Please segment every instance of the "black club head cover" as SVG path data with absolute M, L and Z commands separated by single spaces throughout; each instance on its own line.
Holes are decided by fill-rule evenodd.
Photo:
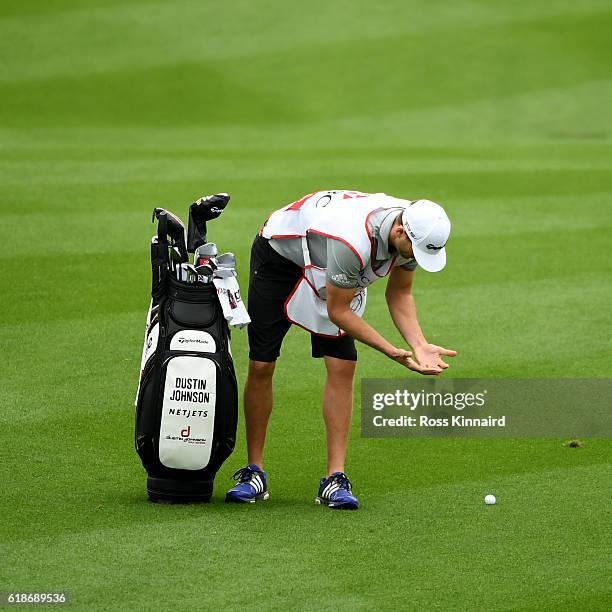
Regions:
M 182 262 L 187 262 L 189 258 L 188 255 L 186 241 L 186 232 L 185 227 L 181 219 L 173 213 L 162 208 L 155 208 L 153 212 L 153 221 L 158 218 L 158 230 L 159 242 L 161 243 L 166 241 L 165 235 L 171 237 L 172 245 L 177 247 L 181 256 Z
M 201 197 L 192 204 L 189 209 L 189 217 L 187 239 L 187 250 L 192 253 L 200 246 L 206 243 L 206 235 L 207 231 L 206 222 L 219 217 L 229 202 L 230 196 L 226 193 L 220 193 Z

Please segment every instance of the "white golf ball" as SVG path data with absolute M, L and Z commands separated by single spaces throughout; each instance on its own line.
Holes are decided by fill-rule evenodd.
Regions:
M 489 505 L 493 505 L 496 504 L 496 498 L 494 495 L 490 494 L 489 494 L 485 496 L 484 500 L 485 504 Z

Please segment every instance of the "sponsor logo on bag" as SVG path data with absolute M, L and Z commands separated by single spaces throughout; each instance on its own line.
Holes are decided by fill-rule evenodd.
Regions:
M 211 446 L 210 442 L 213 438 L 216 397 L 216 381 L 217 371 L 214 362 L 204 356 L 186 355 L 177 355 L 170 359 L 166 369 L 160 434 L 159 457 L 162 464 L 168 468 L 194 470 L 202 469 L 207 465 L 210 458 Z M 203 348 L 203 341 L 214 341 L 211 335 L 197 330 L 186 330 L 175 335 L 172 340 L 176 350 L 187 350 L 196 352 L 210 352 L 210 348 Z
M 169 397 L 171 401 L 184 402 L 203 403 L 208 404 L 210 401 L 210 394 L 207 390 L 207 379 L 185 378 L 177 377 L 174 383 L 174 387 Z M 192 412 L 188 410 L 180 410 L 174 414 L 182 414 Z
M 194 417 L 205 418 L 209 415 L 207 410 L 193 410 L 177 408 L 169 408 L 167 412 L 168 415 L 174 415 L 187 418 Z M 175 399 L 171 397 L 170 400 Z M 179 401 L 184 401 L 182 400 L 179 399 Z
M 207 339 L 186 338 L 180 337 L 182 338 L 179 338 L 178 342 L 182 344 L 197 343 L 205 344 L 206 345 L 210 345 L 210 341 Z
M 173 436 L 169 435 L 165 436 L 164 440 L 189 444 L 196 445 L 204 445 L 208 442 L 206 438 L 193 438 L 188 436 L 184 436 L 183 432 L 187 430 L 182 430 L 180 436 Z
M 176 333 L 173 337 L 170 344 L 170 350 L 188 350 L 196 352 L 209 353 L 216 352 L 216 342 L 210 333 L 199 330 L 184 330 Z

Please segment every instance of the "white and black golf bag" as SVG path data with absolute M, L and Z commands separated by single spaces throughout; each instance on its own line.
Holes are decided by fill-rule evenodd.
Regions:
M 174 275 L 168 253 L 175 247 L 184 260 L 188 260 L 185 244 L 185 230 L 180 220 L 162 209 L 156 209 L 158 232 L 151 245 L 151 259 L 153 275 L 151 306 L 149 310 L 141 364 L 141 374 L 136 403 L 135 446 L 148 475 L 147 486 L 149 499 L 158 502 L 207 502 L 211 498 L 215 474 L 234 449 L 237 424 L 237 385 L 230 347 L 230 333 L 213 283 L 188 282 L 180 280 Z

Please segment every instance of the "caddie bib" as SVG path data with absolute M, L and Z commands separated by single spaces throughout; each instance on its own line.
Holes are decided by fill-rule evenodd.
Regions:
M 395 263 L 395 257 L 387 259 L 379 266 L 373 268 L 375 242 L 369 232 L 368 223 L 370 215 L 377 210 L 408 206 L 408 202 L 382 193 L 371 194 L 345 190 L 329 190 L 312 193 L 289 205 L 272 213 L 261 230 L 261 235 L 268 239 L 282 239 L 301 238 L 304 261 L 303 274 L 284 304 L 285 316 L 290 322 L 318 335 L 333 337 L 347 335 L 328 318 L 326 300 L 326 269 L 312 265 L 306 237 L 312 233 L 340 240 L 354 252 L 360 263 L 358 286 L 350 307 L 360 318 L 365 310 L 368 286 L 373 282 L 387 275 Z

